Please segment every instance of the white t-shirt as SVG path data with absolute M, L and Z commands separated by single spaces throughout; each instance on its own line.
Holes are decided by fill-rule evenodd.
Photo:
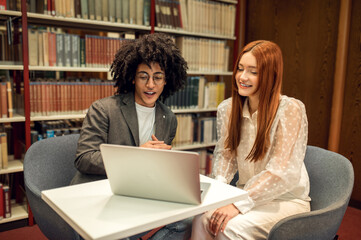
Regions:
M 136 103 L 135 102 L 137 112 L 138 122 L 139 135 L 140 145 L 141 145 L 152 139 L 151 138 L 152 134 L 154 134 L 155 128 L 154 130 L 155 116 L 155 105 L 153 108 L 145 107 Z

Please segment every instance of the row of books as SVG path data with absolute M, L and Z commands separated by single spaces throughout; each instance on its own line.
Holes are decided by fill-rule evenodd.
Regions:
M 177 146 L 190 145 L 194 143 L 209 144 L 215 143 L 217 139 L 216 132 L 216 117 L 201 117 L 195 114 L 177 114 L 176 117 L 177 117 L 178 125 L 175 137 L 172 143 L 173 146 Z
M 193 77 L 188 77 L 187 84 L 185 88 L 176 92 L 176 93 L 165 100 L 165 104 L 174 110 L 177 109 L 203 109 L 216 108 L 220 102 L 224 100 L 225 96 L 225 82 L 207 82 L 206 78 L 202 76 L 195 76 Z
M 21 11 L 21 0 L 0 0 L 0 10 L 8 10 L 17 11 Z
M 87 35 L 83 38 L 75 34 L 62 33 L 45 30 L 31 29 L 30 27 L 29 32 L 29 52 L 29 65 L 34 66 L 49 66 L 72 67 L 108 67 L 112 62 L 116 52 L 127 39 L 122 38 L 106 37 L 90 35 Z
M 9 185 L 5 184 L 4 184 L 0 182 L 0 220 L 2 220 L 4 218 L 10 218 L 11 216 L 11 194 Z
M 146 26 L 150 25 L 150 0 L 65 0 L 61 1 L 51 0 L 30 0 L 28 7 L 28 11 L 31 12 L 63 17 L 87 19 L 93 20 L 114 22 L 130 24 L 146 25 Z
M 30 82 L 30 106 L 31 116 L 44 116 L 53 115 L 76 114 L 84 114 L 90 106 L 95 100 L 109 96 L 114 95 L 114 83 L 110 81 L 95 79 L 91 79 L 88 81 L 80 81 L 80 79 L 72 81 L 63 81 L 39 79 L 38 80 Z
M 21 64 L 22 62 L 22 43 L 21 45 L 22 39 L 22 35 L 19 33 L 18 28 L 14 28 L 12 25 L 12 21 L 8 20 L 7 21 L 0 23 L 0 64 Z M 1 24 L 4 23 L 3 25 Z
M 187 31 L 201 33 L 214 34 L 234 37 L 235 31 L 235 26 L 236 6 L 233 4 L 229 4 L 220 2 L 200 0 L 156 0 L 156 18 L 157 26 L 162 28 L 183 29 Z
M 228 71 L 229 59 L 230 50 L 225 40 L 218 40 L 206 39 L 190 37 L 176 37 L 176 43 L 177 47 L 181 50 L 183 56 L 187 62 L 190 71 L 200 71 L 219 72 L 223 72 Z
M 71 120 L 67 120 L 45 121 L 36 121 L 32 127 L 31 132 L 31 143 L 33 143 L 40 140 L 48 138 L 55 137 L 72 134 L 79 134 L 82 126 L 83 119 L 73 119 Z
M 236 5 L 214 1 L 196 0 L 155 0 L 156 22 L 156 26 L 162 28 L 183 29 L 191 32 L 216 34 L 228 36 L 234 36 L 235 30 Z M 150 0 L 66 0 L 62 1 L 48 0 L 30 0 L 27 7 L 29 12 L 33 12 L 55 16 L 59 16 L 73 18 L 78 18 L 105 21 L 134 24 L 150 26 Z M 8 9 L 7 4 L 0 4 L 4 10 Z
M 199 171 L 200 169 L 200 174 L 207 176 L 210 176 L 212 169 L 213 155 L 212 151 L 211 151 L 207 149 L 203 149 L 198 151 L 197 151 L 199 155 L 200 160 L 200 164 Z

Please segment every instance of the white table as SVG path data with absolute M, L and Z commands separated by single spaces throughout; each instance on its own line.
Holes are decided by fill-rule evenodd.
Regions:
M 124 238 L 193 216 L 197 215 L 204 212 L 247 198 L 247 193 L 241 189 L 222 183 L 201 175 L 201 182 L 210 182 L 211 184 L 201 205 L 192 205 L 129 197 L 114 195 L 111 191 L 108 180 L 103 180 L 82 184 L 42 191 L 42 199 L 52 208 L 72 227 L 85 239 L 115 239 Z

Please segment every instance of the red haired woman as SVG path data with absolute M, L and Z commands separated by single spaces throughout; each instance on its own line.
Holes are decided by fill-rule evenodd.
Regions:
M 305 107 L 301 101 L 282 95 L 281 91 L 283 68 L 282 52 L 275 43 L 261 40 L 249 43 L 240 54 L 235 65 L 232 78 L 232 97 L 224 101 L 218 106 L 217 117 L 217 128 L 218 140 L 214 153 L 213 177 L 229 184 L 238 170 L 239 176 L 237 187 L 248 191 L 248 199 L 225 206 L 196 217 L 193 222 L 192 240 L 203 239 L 266 239 L 269 232 L 273 225 L 283 218 L 295 214 L 310 211 L 309 184 L 309 178 L 303 161 L 307 145 L 308 125 Z

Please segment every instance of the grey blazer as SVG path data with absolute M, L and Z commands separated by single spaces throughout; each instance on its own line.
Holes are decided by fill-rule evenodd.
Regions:
M 137 115 L 135 106 L 134 93 L 129 93 L 109 97 L 95 101 L 89 109 L 87 114 L 84 120 L 78 143 L 77 152 L 75 162 L 75 166 L 78 170 L 71 183 L 75 184 L 87 182 L 106 178 L 104 166 L 100 152 L 99 147 L 101 143 L 105 143 L 134 146 L 139 146 L 139 133 Z M 156 104 L 155 123 L 155 135 L 159 140 L 163 140 L 165 143 L 170 144 L 175 136 L 177 127 L 177 119 L 173 112 L 158 100 Z

